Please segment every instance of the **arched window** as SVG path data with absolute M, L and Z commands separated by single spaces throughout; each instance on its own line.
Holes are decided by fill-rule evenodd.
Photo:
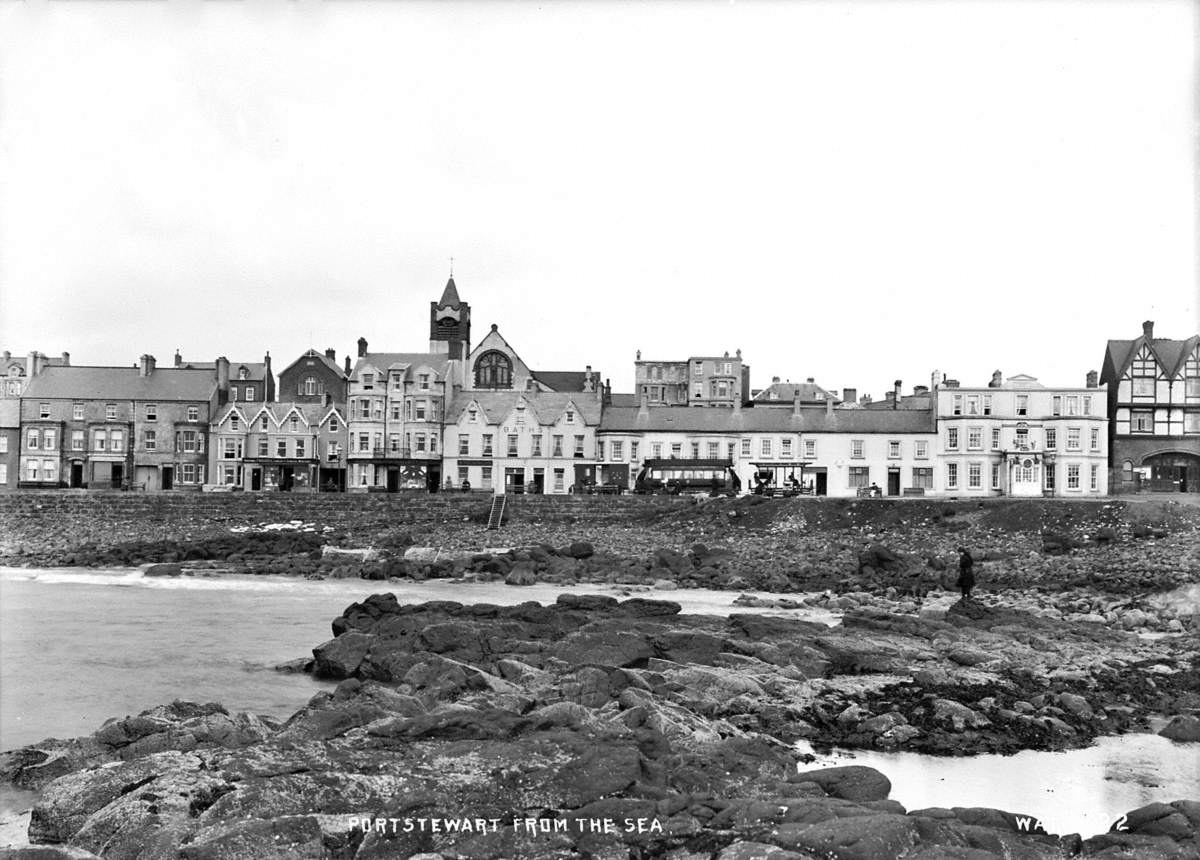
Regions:
M 1122 462 L 1122 471 L 1127 475 L 1132 475 L 1133 469 L 1133 464 L 1132 460 L 1127 459 Z
M 507 389 L 512 387 L 512 367 L 511 360 L 503 353 L 496 351 L 490 351 L 481 356 L 477 361 L 475 367 L 475 380 L 476 388 L 483 389 Z

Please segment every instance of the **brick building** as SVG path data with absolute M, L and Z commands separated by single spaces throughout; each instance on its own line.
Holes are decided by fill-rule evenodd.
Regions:
M 0 366 L 0 492 L 17 489 L 20 471 L 20 421 L 21 417 L 20 400 L 28 381 L 44 367 L 70 365 L 70 354 L 64 351 L 60 357 L 50 357 L 35 351 L 25 356 L 15 356 L 5 349 Z

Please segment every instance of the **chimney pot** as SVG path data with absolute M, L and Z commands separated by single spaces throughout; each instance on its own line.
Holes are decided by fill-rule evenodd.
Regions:
M 636 351 L 636 356 L 635 360 L 639 361 L 641 360 L 641 356 L 642 354 L 640 349 Z
M 742 352 L 740 348 L 739 347 L 736 351 L 736 356 L 739 360 L 742 356 Z
M 179 368 L 182 364 L 182 357 L 180 352 L 177 348 L 174 355 L 174 366 Z
M 327 348 L 325 351 L 325 357 L 331 360 L 336 361 L 336 350 L 332 348 Z
M 70 366 L 70 354 L 67 350 L 62 353 L 62 362 L 64 366 Z
M 1092 370 L 1086 374 L 1086 388 L 1098 388 L 1098 375 L 1096 371 Z
M 352 370 L 351 365 L 351 360 L 349 354 L 346 354 L 344 361 L 344 372 L 346 376 L 349 376 Z
M 368 342 L 364 337 L 360 337 L 357 342 L 358 357 L 362 357 L 367 354 Z
M 1142 323 L 1144 337 L 1148 340 L 1153 340 L 1153 334 L 1154 322 L 1151 320 L 1147 320 Z
M 145 354 L 140 357 L 139 368 L 139 375 L 143 377 L 151 375 L 155 369 L 155 359 L 153 355 Z
M 4 350 L 3 355 L 5 361 L 11 359 L 11 352 L 8 350 Z
M 772 376 L 772 384 L 778 384 L 780 381 L 780 377 L 776 376 Z
M 854 403 L 857 399 L 857 392 L 856 388 L 843 388 L 843 403 Z
M 830 417 L 833 413 L 834 401 L 832 395 L 827 395 L 825 403 L 826 411 L 826 415 Z
M 815 382 L 815 378 L 813 377 L 809 377 L 805 379 L 808 384 L 814 384 Z

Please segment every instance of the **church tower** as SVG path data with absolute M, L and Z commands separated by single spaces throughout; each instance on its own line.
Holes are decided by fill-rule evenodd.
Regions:
M 430 353 L 448 354 L 450 359 L 464 359 L 469 355 L 470 329 L 470 308 L 468 303 L 462 302 L 459 298 L 452 274 L 439 301 L 431 302 L 430 319 Z

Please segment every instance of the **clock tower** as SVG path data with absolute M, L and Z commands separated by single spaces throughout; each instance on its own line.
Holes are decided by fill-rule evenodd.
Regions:
M 431 302 L 430 319 L 430 352 L 448 355 L 452 359 L 464 359 L 469 355 L 470 327 L 470 308 L 468 303 L 462 302 L 459 298 L 453 276 L 451 276 L 446 285 L 440 301 Z

